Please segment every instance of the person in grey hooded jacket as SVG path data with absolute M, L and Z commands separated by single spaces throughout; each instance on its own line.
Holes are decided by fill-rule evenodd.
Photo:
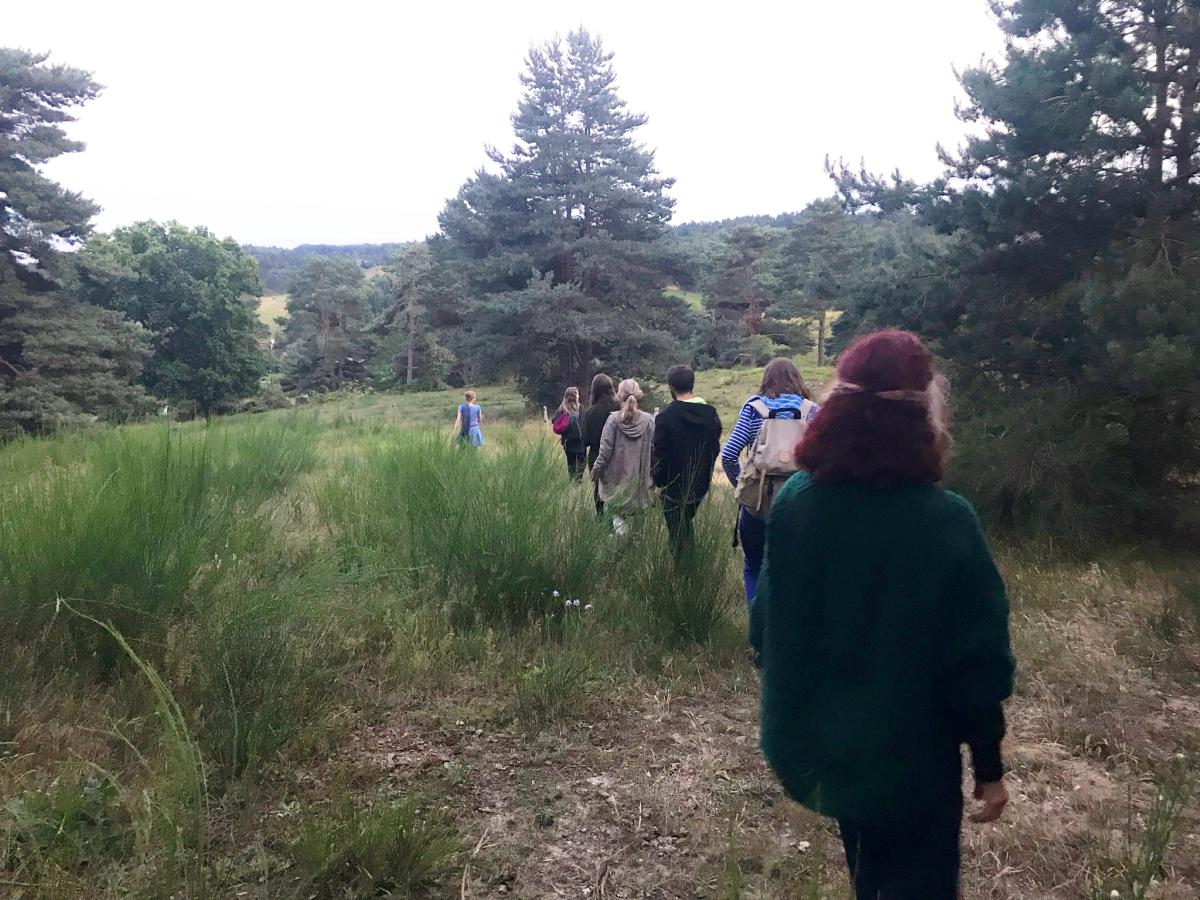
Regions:
M 654 429 L 654 417 L 639 409 L 638 400 L 644 395 L 636 379 L 626 379 L 619 384 L 617 395 L 619 409 L 608 417 L 602 433 L 600 450 L 592 470 L 592 477 L 598 484 L 600 498 L 613 513 L 613 528 L 618 535 L 624 534 L 626 527 L 625 519 L 654 503 L 651 458 Z

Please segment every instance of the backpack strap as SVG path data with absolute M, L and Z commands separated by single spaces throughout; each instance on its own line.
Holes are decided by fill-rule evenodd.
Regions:
M 773 409 L 760 399 L 755 399 L 746 404 L 753 409 L 765 420 L 777 418 L 780 413 L 789 412 L 793 414 L 794 418 L 798 420 L 802 419 L 803 407 L 784 407 L 777 409 Z
M 792 412 L 794 420 L 803 421 L 802 413 L 802 409 L 798 407 L 783 407 L 785 408 L 774 409 L 770 410 L 770 414 L 768 418 L 773 419 L 778 418 L 779 414 L 786 412 Z

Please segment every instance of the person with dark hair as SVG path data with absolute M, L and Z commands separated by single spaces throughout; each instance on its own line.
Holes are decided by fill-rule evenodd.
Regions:
M 759 392 L 746 401 L 720 455 L 722 466 L 731 485 L 737 486 L 741 472 L 740 458 L 743 451 L 753 446 L 765 419 L 764 414 L 784 419 L 800 419 L 810 421 L 819 409 L 798 369 L 790 359 L 780 357 L 773 360 L 765 367 Z M 743 508 L 738 511 L 737 536 L 744 553 L 743 579 L 747 602 L 754 603 L 763 556 L 766 521 Z
M 979 807 L 969 817 L 976 823 L 996 820 L 1007 803 L 1001 747 L 1005 724 L 1002 702 L 1011 694 L 1014 670 L 1005 589 L 971 505 L 940 485 L 949 446 L 942 381 L 926 348 L 909 332 L 885 331 L 859 339 L 842 354 L 826 401 L 796 450 L 802 468 L 777 495 L 766 531 L 766 560 L 751 618 L 751 641 L 762 667 L 761 742 L 764 754 L 791 798 L 838 821 L 858 900 L 956 900 L 963 804 L 960 744 L 969 746 Z
M 589 406 L 583 417 L 583 434 L 586 452 L 586 463 L 590 473 L 599 454 L 604 427 L 610 415 L 619 408 L 616 398 L 614 382 L 608 374 L 598 373 L 592 380 Z M 604 512 L 604 501 L 600 498 L 598 482 L 594 482 L 594 499 L 598 516 Z
M 691 367 L 680 365 L 671 368 L 665 377 L 674 400 L 656 416 L 652 454 L 652 477 L 661 494 L 664 514 L 673 552 L 679 557 L 691 543 L 693 532 L 693 519 L 710 486 L 713 469 L 720 450 L 722 423 L 716 410 L 694 394 L 695 374 Z

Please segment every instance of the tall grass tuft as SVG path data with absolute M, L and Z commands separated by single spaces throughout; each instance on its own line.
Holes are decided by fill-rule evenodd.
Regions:
M 450 445 L 434 434 L 398 434 L 394 440 L 347 462 L 342 478 L 331 481 L 319 498 L 324 515 L 337 534 L 346 560 L 401 571 L 412 587 L 448 608 L 455 624 L 518 627 L 546 616 L 562 605 L 555 595 L 583 596 L 595 587 L 607 555 L 607 532 L 589 509 L 589 494 L 568 479 L 558 450 L 540 441 L 517 441 L 484 453 Z
M 103 773 L 122 791 L 125 806 L 129 811 L 140 856 L 157 862 L 156 879 L 167 894 L 175 893 L 169 886 L 179 886 L 187 897 L 202 897 L 207 892 L 208 788 L 204 763 L 180 704 L 154 667 L 139 655 L 115 627 L 62 603 L 66 612 L 83 621 L 106 632 L 148 683 L 160 730 L 160 751 L 152 757 L 138 755 L 149 782 L 138 791 L 123 785 L 107 773 Z
M 459 847 L 451 828 L 437 812 L 422 807 L 410 798 L 360 807 L 349 800 L 307 821 L 293 847 L 293 856 L 303 879 L 303 897 L 347 897 L 405 896 L 434 882 L 445 874 Z
M 56 600 L 63 599 L 112 624 L 131 642 L 147 650 L 146 642 L 161 643 L 167 618 L 186 607 L 190 592 L 201 592 L 218 577 L 224 560 L 266 532 L 259 508 L 291 479 L 314 463 L 317 432 L 314 422 L 293 417 L 274 421 L 215 425 L 202 428 L 156 426 L 107 432 L 86 443 L 70 438 L 23 445 L 0 453 L 0 468 L 27 473 L 0 484 L 0 611 L 14 637 L 48 639 L 42 650 L 51 664 L 65 655 L 94 661 L 103 672 L 125 657 L 106 633 L 82 626 L 79 619 L 55 622 Z M 44 464 L 40 472 L 29 467 L 39 454 Z
M 204 617 L 175 634 L 171 674 L 182 702 L 191 712 L 197 743 L 211 767 L 212 779 L 218 783 L 247 776 L 254 778 L 285 749 L 306 741 L 312 747 L 335 697 L 339 678 L 332 654 L 340 645 L 339 622 L 328 610 L 305 601 L 306 575 L 296 578 L 285 578 L 273 591 L 258 590 L 223 598 L 207 610 Z
M 1167 854 L 1176 836 L 1197 784 L 1197 771 L 1185 760 L 1171 767 L 1155 780 L 1155 794 L 1144 817 L 1136 814 L 1131 799 L 1128 818 L 1122 837 L 1123 842 L 1118 857 L 1108 868 L 1107 876 L 1093 881 L 1090 896 L 1095 900 L 1115 896 L 1125 900 L 1145 900 L 1150 896 L 1155 882 L 1165 876 L 1164 866 Z
M 709 644 L 720 636 L 727 636 L 732 626 L 731 613 L 739 601 L 739 584 L 730 559 L 734 552 L 730 546 L 736 508 L 729 497 L 714 493 L 702 506 L 695 522 L 694 540 L 677 559 L 672 553 L 657 509 L 644 513 L 634 538 L 617 546 L 617 559 L 612 569 L 617 581 L 617 600 L 622 620 L 633 623 L 636 630 L 665 645 Z
M 528 733 L 536 733 L 548 724 L 578 712 L 593 676 L 591 657 L 579 647 L 568 645 L 560 648 L 547 647 L 540 657 L 517 675 L 514 686 L 513 711 L 519 723 Z

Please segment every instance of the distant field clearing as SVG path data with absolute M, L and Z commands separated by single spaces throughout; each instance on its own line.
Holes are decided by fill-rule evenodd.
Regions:
M 287 313 L 286 305 L 287 301 L 287 294 L 283 293 L 264 295 L 261 299 L 259 307 L 259 318 L 268 328 L 273 336 L 277 336 L 282 329 L 276 320 L 280 317 L 286 317 Z

